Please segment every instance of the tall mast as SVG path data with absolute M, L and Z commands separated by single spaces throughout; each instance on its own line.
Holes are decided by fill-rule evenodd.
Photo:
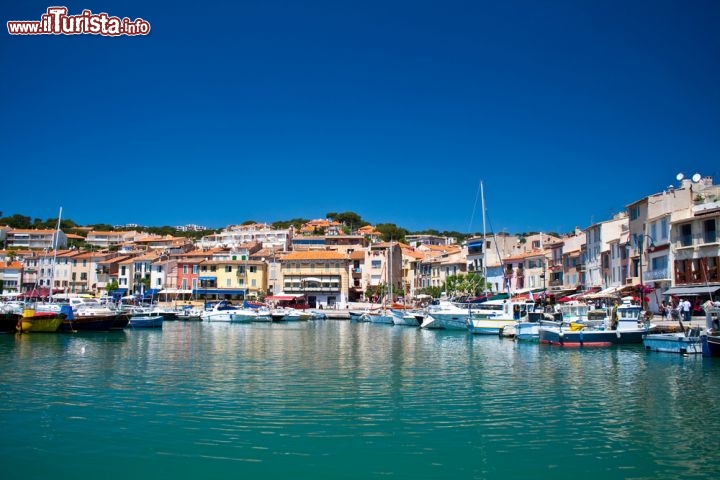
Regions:
M 482 265 L 483 281 L 487 286 L 487 271 L 486 264 L 487 260 L 486 249 L 487 244 L 486 235 L 486 217 L 484 197 L 483 181 L 481 180 L 480 184 L 481 196 L 482 217 L 483 231 L 483 243 L 482 254 L 483 252 Z M 482 289 L 485 290 L 485 287 Z
M 58 216 L 57 227 L 53 234 L 53 255 L 51 273 L 51 278 L 49 292 L 49 300 L 52 300 L 54 286 L 55 270 L 56 266 L 57 246 L 59 239 L 59 234 L 61 221 L 62 211 L 62 207 L 60 207 Z

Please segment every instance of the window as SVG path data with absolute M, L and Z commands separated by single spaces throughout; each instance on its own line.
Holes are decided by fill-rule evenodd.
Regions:
M 257 269 L 257 267 L 255 266 L 249 266 L 249 272 L 251 273 L 255 273 Z
M 256 287 L 256 279 L 252 279 L 251 281 L 251 285 L 252 287 Z
M 199 269 L 198 267 L 200 266 L 196 265 L 193 265 L 192 272 L 193 274 L 197 274 L 199 273 Z
M 186 275 L 188 274 L 188 267 L 187 265 L 183 265 L 183 274 Z
M 680 242 L 682 246 L 692 246 L 692 224 L 687 223 L 680 226 Z
M 662 240 L 667 240 L 668 238 L 668 234 L 669 230 L 668 225 L 668 220 L 667 218 L 663 218 L 660 223 L 660 235 L 659 239 Z
M 636 205 L 629 208 L 629 219 L 632 220 L 639 218 L 640 214 L 640 205 Z
M 229 279 L 226 279 L 226 287 L 230 287 L 232 286 L 231 279 L 227 278 Z
M 227 273 L 231 273 L 232 271 L 232 266 L 230 265 L 226 265 L 225 268 L 225 272 Z
M 703 226 L 704 240 L 705 243 L 711 243 L 716 242 L 717 237 L 716 230 L 716 223 L 715 219 L 710 219 L 703 222 Z
M 187 279 L 182 279 L 181 286 L 181 287 L 183 290 L 187 290 Z
M 372 268 L 376 269 L 381 268 L 381 260 L 372 260 L 371 264 Z

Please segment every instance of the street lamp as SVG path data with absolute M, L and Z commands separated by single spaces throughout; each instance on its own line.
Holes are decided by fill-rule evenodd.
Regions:
M 649 235 L 643 233 L 638 235 L 639 249 L 639 262 L 638 266 L 639 272 L 640 292 L 641 310 L 645 310 L 645 289 L 643 281 L 643 264 L 644 242 L 644 238 L 647 237 L 650 242 L 648 246 L 650 248 L 655 248 L 654 239 Z

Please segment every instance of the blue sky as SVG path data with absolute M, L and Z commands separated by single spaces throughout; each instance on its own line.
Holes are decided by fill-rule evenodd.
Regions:
M 483 180 L 488 217 L 495 232 L 568 231 L 607 219 L 633 201 L 676 182 L 676 173 L 720 176 L 720 2 L 714 1 L 351 1 L 153 2 L 92 0 L 60 3 L 20 2 L 2 6 L 3 20 L 39 20 L 49 6 L 61 4 L 73 15 L 83 10 L 149 21 L 150 35 L 118 38 L 90 35 L 2 36 L 0 43 L 0 154 L 3 178 L 0 211 L 47 219 L 62 214 L 80 223 L 167 225 L 194 223 L 220 227 L 249 220 L 266 221 L 323 217 L 328 212 L 354 211 L 372 223 L 394 223 L 412 231 L 430 228 L 466 232 L 482 231 L 478 186 Z

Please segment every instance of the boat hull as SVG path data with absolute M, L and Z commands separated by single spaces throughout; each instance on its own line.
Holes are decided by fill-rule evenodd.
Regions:
M 539 343 L 567 347 L 607 347 L 615 345 L 630 344 L 641 344 L 643 340 L 643 336 L 648 332 L 644 329 L 626 330 L 569 331 L 565 330 L 540 328 L 539 333 Z
M 720 336 L 714 335 L 703 336 L 703 356 L 710 357 L 720 357 Z
M 643 342 L 645 349 L 650 351 L 683 354 L 702 354 L 703 339 L 699 336 L 687 336 L 683 333 L 668 333 L 666 334 L 648 334 L 643 338 Z
M 467 328 L 470 333 L 481 335 L 500 335 L 507 326 L 515 325 L 517 321 L 506 319 L 472 319 L 467 322 Z
M 16 332 L 18 326 L 18 322 L 21 318 L 21 315 L 16 313 L 2 313 L 0 316 L 0 333 L 12 333 Z
M 467 320 L 467 316 L 460 317 L 456 316 L 444 316 L 441 314 L 432 314 L 426 316 L 425 319 L 421 325 L 421 328 L 432 329 L 461 330 L 468 331 Z
M 162 315 L 155 315 L 151 316 L 142 316 L 130 317 L 128 324 L 129 327 L 134 329 L 137 328 L 162 328 L 165 317 Z
M 72 319 L 67 318 L 62 322 L 61 331 L 67 332 L 86 331 L 107 331 L 113 328 L 115 324 L 117 315 L 112 313 L 111 315 L 100 315 L 76 316 Z
M 64 319 L 64 315 L 49 315 L 24 316 L 18 321 L 17 330 L 22 333 L 39 332 L 53 333 L 59 331 Z

